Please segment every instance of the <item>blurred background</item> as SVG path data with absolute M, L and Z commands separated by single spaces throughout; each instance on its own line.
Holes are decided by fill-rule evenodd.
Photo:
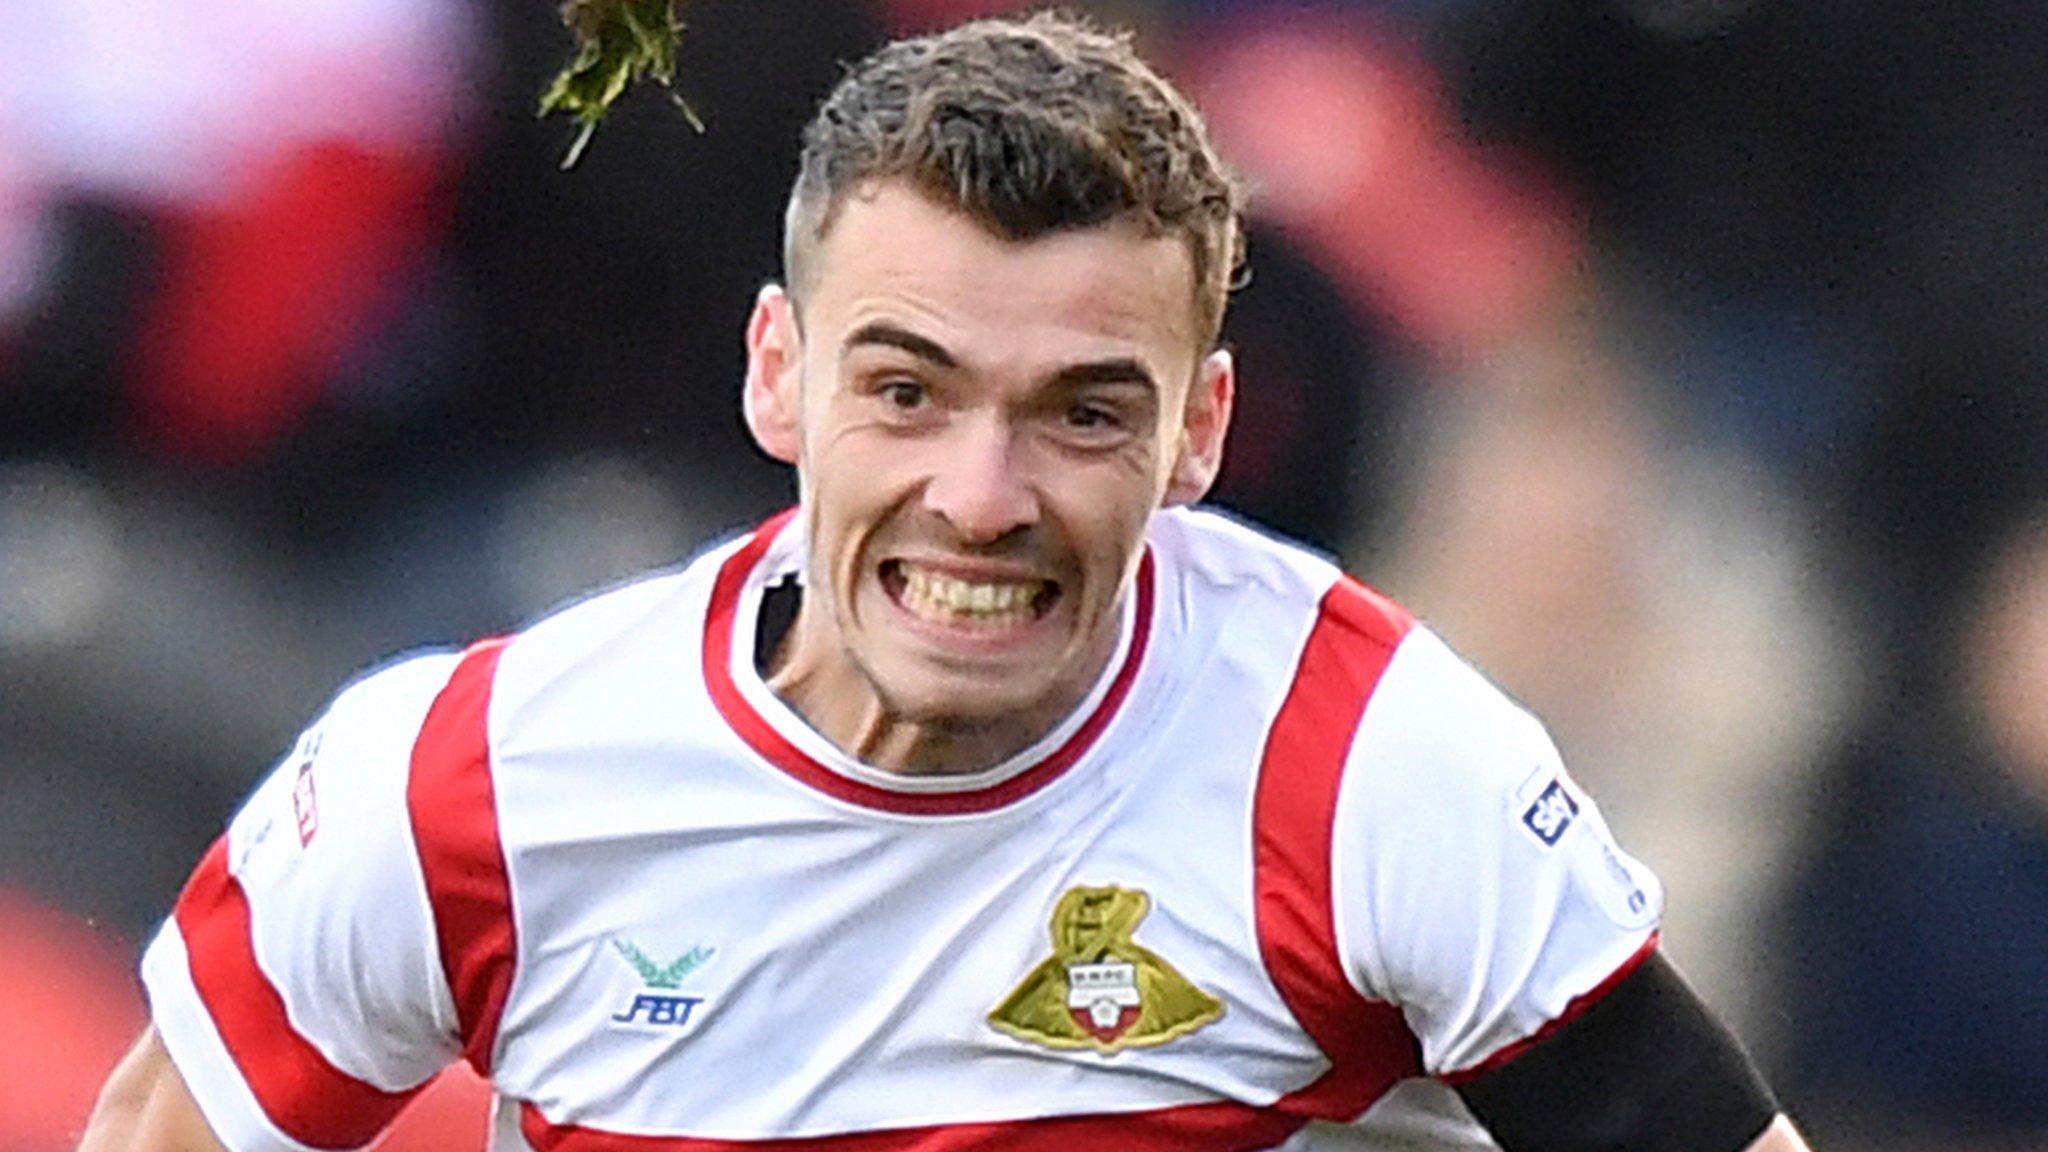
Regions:
M 2048 191 L 2048 18 L 2032 0 L 1357 0 L 1132 0 L 1086 6 L 1139 29 L 1148 54 L 1195 95 L 1258 198 L 1250 282 L 1232 308 L 1244 390 L 1220 502 L 1324 547 L 1415 608 L 1543 717 L 1628 846 L 1667 878 L 1667 949 L 1755 1047 L 1820 1149 L 1987 1152 L 2048 1149 Z M 239 798 L 346 677 L 398 651 L 503 631 L 586 589 L 678 558 L 788 501 L 790 481 L 748 448 L 737 415 L 742 323 L 756 286 L 772 276 L 799 126 L 842 67 L 888 35 L 1008 7 L 968 0 L 689 0 L 681 86 L 707 126 L 699 136 L 655 93 L 631 93 L 575 172 L 556 171 L 573 129 L 531 113 L 569 44 L 545 0 L 6 0 L 0 7 L 0 1022 L 0 1152 L 68 1149 L 101 1080 L 141 1022 L 136 953 Z M 481 1140 L 474 1085 L 455 1084 L 388 1146 L 460 1150 Z

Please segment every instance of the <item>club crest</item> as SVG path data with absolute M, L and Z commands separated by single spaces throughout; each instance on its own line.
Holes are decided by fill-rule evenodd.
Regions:
M 1060 1049 L 1092 1048 L 1107 1054 L 1127 1047 L 1157 1046 L 1202 1027 L 1223 1015 L 1223 1002 L 1194 984 L 1160 956 L 1134 941 L 1134 934 L 1150 909 L 1150 897 L 1141 890 L 1107 886 L 1071 888 L 1056 904 L 1050 926 L 1054 955 L 1038 964 L 988 1016 L 991 1026 L 1020 1039 Z

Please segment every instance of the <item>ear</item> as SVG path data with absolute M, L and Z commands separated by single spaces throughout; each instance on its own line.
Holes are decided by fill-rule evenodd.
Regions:
M 747 367 L 743 398 L 744 419 L 756 443 L 768 456 L 787 464 L 797 464 L 800 442 L 800 391 L 801 341 L 792 300 L 780 285 L 770 284 L 760 289 L 746 328 Z
M 1226 349 L 1211 353 L 1200 366 L 1183 411 L 1180 448 L 1167 484 L 1165 502 L 1168 506 L 1190 504 L 1202 498 L 1212 486 L 1221 467 L 1223 447 L 1234 401 L 1235 385 L 1234 359 Z

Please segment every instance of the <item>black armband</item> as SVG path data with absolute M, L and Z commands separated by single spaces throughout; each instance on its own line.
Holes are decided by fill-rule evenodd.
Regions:
M 1661 955 L 1653 955 L 1583 1014 L 1502 1065 L 1455 1087 L 1466 1104 L 1506 1152 L 1740 1152 L 1764 1132 L 1780 1108 L 1740 1045 Z

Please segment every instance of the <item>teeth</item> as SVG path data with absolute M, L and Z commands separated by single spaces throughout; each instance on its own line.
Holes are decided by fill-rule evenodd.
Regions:
M 1033 604 L 1043 585 L 1038 582 L 1023 583 L 1011 582 L 981 583 L 958 580 L 906 564 L 901 569 L 905 584 L 902 597 L 904 604 L 920 616 L 937 621 L 989 627 L 1004 627 L 1028 621 L 1033 613 Z

